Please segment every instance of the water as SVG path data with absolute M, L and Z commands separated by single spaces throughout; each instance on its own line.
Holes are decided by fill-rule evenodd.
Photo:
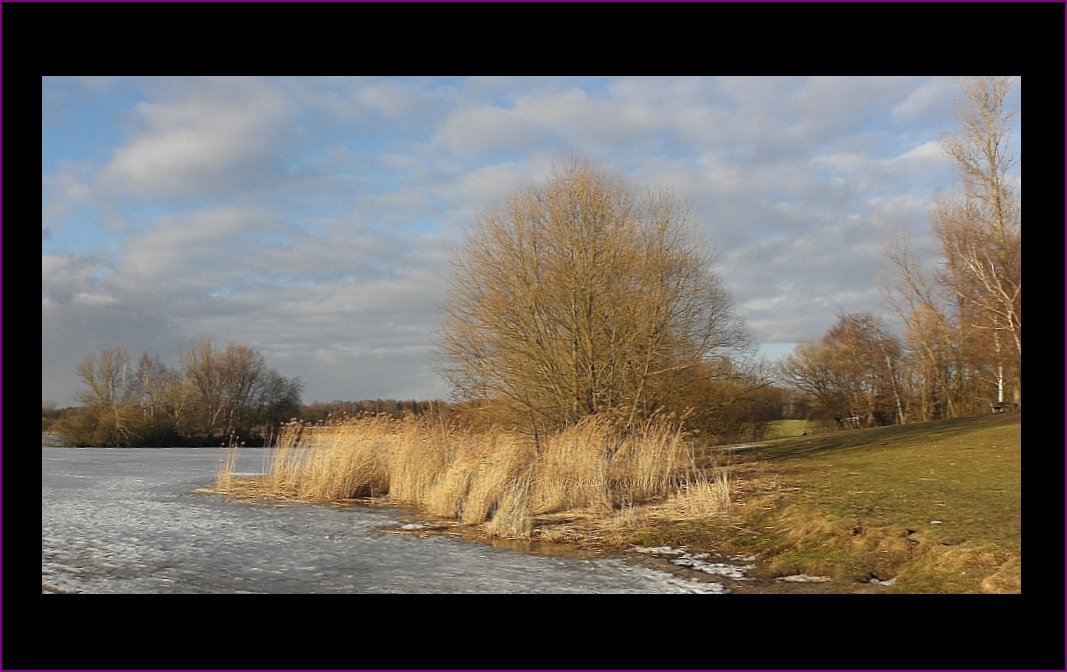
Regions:
M 403 510 L 357 507 L 334 507 L 305 504 L 255 505 L 231 502 L 222 496 L 193 493 L 194 489 L 212 483 L 223 455 L 222 449 L 78 449 L 42 447 L 42 571 L 44 592 L 147 593 L 723 593 L 722 584 L 698 581 L 643 567 L 618 558 L 545 557 L 442 536 L 420 537 L 386 533 L 405 522 Z M 263 449 L 243 449 L 237 471 L 260 472 L 264 464 Z

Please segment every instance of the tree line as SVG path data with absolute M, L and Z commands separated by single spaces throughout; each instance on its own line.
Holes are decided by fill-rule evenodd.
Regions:
M 301 405 L 298 411 L 298 418 L 305 423 L 316 424 L 333 424 L 349 418 L 358 418 L 367 416 L 386 417 L 398 420 L 410 416 L 420 416 L 430 414 L 448 414 L 451 410 L 448 404 L 442 401 L 431 401 L 384 399 L 365 399 L 357 401 L 340 401 L 322 402 L 316 401 L 306 405 Z
M 820 341 L 801 344 L 785 362 L 784 377 L 795 387 L 811 418 L 833 418 L 845 426 L 931 420 L 1021 408 L 1021 193 L 1009 173 L 1020 157 L 1008 144 L 1015 111 L 1003 109 L 1011 85 L 1006 77 L 974 77 L 962 81 L 963 100 L 957 105 L 958 131 L 942 137 L 942 149 L 955 166 L 958 182 L 949 193 L 937 193 L 930 217 L 938 262 L 932 270 L 921 263 L 903 235 L 887 244 L 888 273 L 884 279 L 884 295 L 903 324 L 903 338 L 894 337 L 883 323 L 868 314 L 841 315 Z
M 231 438 L 251 446 L 268 443 L 281 424 L 293 418 L 300 405 L 303 385 L 299 378 L 287 378 L 267 366 L 261 353 L 246 346 L 232 343 L 222 346 L 209 339 L 193 342 L 181 354 L 179 368 L 168 368 L 159 357 L 145 353 L 134 362 L 123 347 L 111 347 L 89 355 L 79 365 L 77 373 L 85 388 L 75 395 L 83 405 L 58 415 L 49 423 L 49 412 L 54 415 L 55 407 L 43 409 L 43 422 L 69 446 L 151 446 L 214 445 Z
M 280 425 L 293 421 L 315 425 L 330 425 L 365 417 L 384 417 L 398 420 L 411 416 L 431 416 L 449 423 L 463 424 L 467 418 L 459 409 L 445 401 L 431 400 L 366 399 L 353 401 L 336 400 L 328 402 L 315 401 L 307 404 L 299 402 L 297 397 L 297 403 L 277 407 L 267 416 L 271 421 L 270 426 L 251 427 L 247 430 L 235 429 L 234 438 L 244 442 L 250 438 L 253 445 L 267 443 L 275 436 Z M 64 435 L 71 439 L 70 431 L 74 426 L 88 424 L 88 411 L 94 405 L 61 408 L 51 399 L 42 403 L 42 433 L 57 434 L 63 431 Z M 160 432 L 152 433 L 143 432 L 135 435 L 140 439 L 130 444 L 82 442 L 69 445 L 117 445 L 162 446 L 205 445 L 205 436 L 184 436 L 176 432 Z M 230 437 L 217 430 L 206 443 L 213 446 Z M 96 438 L 103 438 L 105 434 L 99 434 Z

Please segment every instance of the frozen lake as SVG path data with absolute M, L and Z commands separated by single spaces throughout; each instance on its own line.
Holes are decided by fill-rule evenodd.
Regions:
M 191 491 L 212 482 L 225 452 L 220 448 L 107 449 L 42 447 L 42 571 L 44 592 L 138 593 L 718 593 L 723 585 L 683 578 L 618 559 L 537 556 L 443 536 L 421 538 L 384 532 L 403 523 L 404 510 L 359 507 L 339 508 L 305 504 L 254 505 L 230 502 L 220 496 L 197 494 Z M 263 471 L 264 449 L 243 449 L 237 469 L 242 472 Z

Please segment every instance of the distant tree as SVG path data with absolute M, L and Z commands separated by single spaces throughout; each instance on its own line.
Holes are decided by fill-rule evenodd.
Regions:
M 263 377 L 258 389 L 256 404 L 259 420 L 266 425 L 269 431 L 297 416 L 300 409 L 303 384 L 299 378 L 287 378 L 281 375 L 276 371 L 270 368 Z
M 263 354 L 244 345 L 229 343 L 224 348 L 207 339 L 192 343 L 183 356 L 183 376 L 196 394 L 199 419 L 198 433 L 206 438 L 239 434 L 246 437 L 257 432 L 253 429 L 262 425 L 260 433 L 273 433 L 273 428 L 294 416 L 299 408 L 303 385 L 298 378 L 289 379 L 266 366 Z
M 125 446 L 136 440 L 138 430 L 136 413 L 131 402 L 130 383 L 131 374 L 128 355 L 123 348 L 104 348 L 100 353 L 87 355 L 77 368 L 78 375 L 87 389 L 77 391 L 76 397 L 84 406 L 58 420 L 55 427 L 65 442 L 74 445 Z
M 843 423 L 850 417 L 867 426 L 903 422 L 904 418 L 900 385 L 901 345 L 877 319 L 866 313 L 839 315 L 839 321 L 816 343 L 801 343 L 792 355 L 785 358 L 783 370 L 787 378 L 795 387 L 811 396 L 822 418 L 833 418 Z
M 45 433 L 51 431 L 54 424 L 62 414 L 61 410 L 57 408 L 55 400 L 44 400 L 42 404 L 42 432 Z
M 766 434 L 770 421 L 781 418 L 781 401 L 774 392 L 772 379 L 766 363 L 761 361 L 735 361 L 721 359 L 697 364 L 677 373 L 665 405 L 670 409 L 679 409 L 687 427 L 692 430 L 699 430 L 702 440 L 709 445 L 760 439 Z
M 221 354 L 211 339 L 203 339 L 195 342 L 191 342 L 187 350 L 182 353 L 182 375 L 195 392 L 197 401 L 196 412 L 197 420 L 195 424 L 197 434 L 206 437 L 213 437 L 225 408 Z
M 231 344 L 221 354 L 221 390 L 225 421 L 222 434 L 226 436 L 239 430 L 247 431 L 250 422 L 254 421 L 253 413 L 256 403 L 261 396 L 261 386 L 267 381 L 268 369 L 262 354 L 246 346 Z
M 837 379 L 834 364 L 834 352 L 822 342 L 802 342 L 783 360 L 783 372 L 786 379 L 806 398 L 802 406 L 808 408 L 813 419 L 833 419 L 853 415 L 846 388 Z
M 138 361 L 130 381 L 131 401 L 141 410 L 139 419 L 141 442 L 151 445 L 179 444 L 183 419 L 192 399 L 191 391 L 179 373 L 168 368 L 158 356 L 150 356 L 146 351 Z
M 101 445 L 129 445 L 133 434 L 135 417 L 132 410 L 130 390 L 131 376 L 129 356 L 123 348 L 104 348 L 98 355 L 89 354 L 79 367 L 78 374 L 90 389 L 77 393 L 75 397 L 95 411 L 97 426 L 94 433 Z
M 104 348 L 99 354 L 88 354 L 77 369 L 79 376 L 88 389 L 76 392 L 76 399 L 87 405 L 114 405 L 122 403 L 126 398 L 129 373 L 129 356 L 123 348 Z

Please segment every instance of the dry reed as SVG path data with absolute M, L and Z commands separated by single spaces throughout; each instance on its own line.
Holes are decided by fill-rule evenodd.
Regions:
M 327 426 L 289 425 L 281 431 L 268 474 L 260 480 L 266 496 L 324 501 L 381 496 L 395 503 L 418 506 L 434 515 L 455 518 L 469 524 L 484 524 L 488 534 L 529 538 L 535 515 L 578 509 L 606 513 L 680 492 L 686 510 L 710 513 L 729 501 L 725 477 L 719 482 L 692 482 L 679 473 L 689 457 L 682 430 L 669 422 L 651 422 L 630 432 L 620 432 L 602 418 L 591 418 L 535 444 L 529 437 L 497 428 L 477 433 L 427 418 L 392 419 L 367 417 Z M 226 474 L 220 470 L 217 486 L 223 492 L 237 486 L 231 475 L 237 453 L 232 453 Z
M 668 503 L 679 510 L 685 518 L 700 518 L 719 513 L 728 508 L 730 504 L 730 486 L 725 473 L 721 472 L 709 479 L 703 472 L 699 472 L 694 478 L 683 483 L 680 487 L 670 498 Z

